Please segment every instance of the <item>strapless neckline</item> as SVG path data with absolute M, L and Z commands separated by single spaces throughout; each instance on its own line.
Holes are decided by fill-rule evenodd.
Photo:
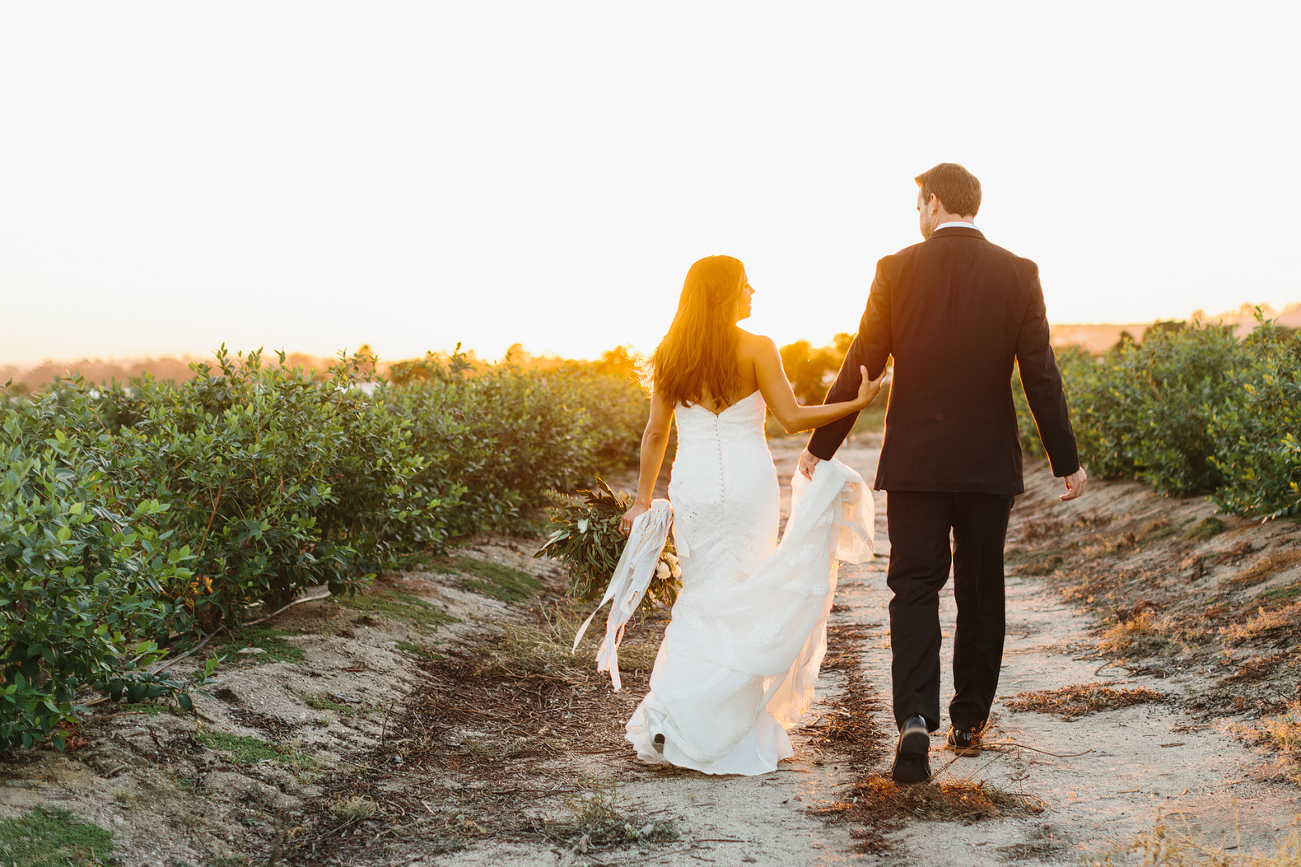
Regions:
M 715 412 L 704 407 L 701 404 L 681 405 L 681 409 L 693 409 L 698 408 L 718 418 L 723 416 L 730 410 L 735 408 L 756 395 L 760 394 L 760 389 L 755 390 L 718 412 Z

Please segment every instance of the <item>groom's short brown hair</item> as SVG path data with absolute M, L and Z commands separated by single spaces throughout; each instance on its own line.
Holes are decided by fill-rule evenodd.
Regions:
M 924 200 L 929 200 L 931 194 L 936 195 L 947 212 L 954 215 L 975 216 L 981 203 L 981 186 L 979 180 L 961 165 L 954 163 L 940 163 L 915 178 Z

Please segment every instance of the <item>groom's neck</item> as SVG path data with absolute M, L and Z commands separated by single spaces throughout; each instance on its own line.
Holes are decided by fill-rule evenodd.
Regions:
M 936 215 L 936 226 L 946 223 L 957 222 L 962 222 L 974 225 L 975 215 L 961 215 L 948 213 L 941 207 Z

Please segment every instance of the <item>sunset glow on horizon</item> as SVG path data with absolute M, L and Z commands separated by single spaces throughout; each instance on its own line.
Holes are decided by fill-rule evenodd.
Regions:
M 1301 302 L 1297 246 L 1284 212 L 1301 192 L 1291 145 L 1301 77 L 1291 60 L 1298 10 L 1252 2 L 1217 12 L 1109 2 L 1079 9 L 1028 3 L 895 5 L 668 4 L 646 10 L 597 4 L 225 4 L 211 7 L 129 2 L 110 6 L 4 6 L 0 16 L 0 293 L 5 311 L 0 365 L 89 357 L 206 356 L 219 345 L 329 355 L 367 343 L 390 361 L 463 346 L 493 360 L 517 342 L 532 354 L 590 358 L 621 344 L 650 352 L 669 324 L 687 268 L 701 256 L 723 252 L 742 259 L 756 294 L 748 330 L 820 345 L 857 326 L 877 258 L 919 241 L 913 176 L 940 161 L 961 161 L 981 179 L 985 199 L 976 222 L 991 241 L 1039 263 L 1051 322 L 1129 324 Z

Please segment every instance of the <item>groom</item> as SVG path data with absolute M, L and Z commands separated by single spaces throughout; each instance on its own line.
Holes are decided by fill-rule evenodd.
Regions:
M 1059 373 L 1049 342 L 1049 328 L 1036 264 L 988 242 L 973 223 L 981 201 L 980 182 L 961 165 L 943 162 L 916 178 L 922 242 L 879 260 L 861 324 L 826 402 L 846 400 L 857 394 L 861 364 L 874 379 L 894 357 L 894 370 L 875 488 L 887 491 L 887 518 L 891 549 L 888 574 L 894 716 L 900 732 L 891 776 L 902 784 L 929 780 L 929 733 L 939 728 L 940 648 L 938 597 L 952 567 L 957 614 L 953 653 L 954 696 L 949 706 L 948 746 L 960 755 L 978 755 L 998 682 L 1004 639 L 1003 547 L 1013 498 L 1023 491 L 1022 460 L 1011 383 L 1014 361 L 1054 474 L 1065 479 L 1064 501 L 1081 496 L 1085 483 Z M 816 430 L 800 459 L 800 471 L 809 476 L 819 460 L 831 459 L 852 427 L 856 414 Z

